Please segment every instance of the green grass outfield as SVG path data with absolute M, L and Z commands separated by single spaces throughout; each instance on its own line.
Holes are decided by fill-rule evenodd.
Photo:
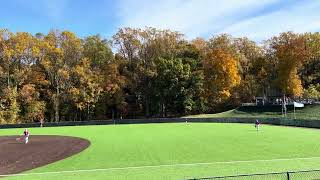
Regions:
M 282 116 L 281 110 L 281 106 L 262 107 L 264 106 L 260 107 L 240 107 L 235 109 L 220 113 L 212 114 L 204 114 L 185 116 L 188 118 L 214 118 L 233 117 L 237 117 L 241 118 L 242 117 L 263 118 L 281 118 Z M 311 120 L 320 120 L 320 105 L 307 105 L 306 107 L 302 108 L 296 108 L 296 118 L 298 119 Z M 288 106 L 288 110 L 287 117 L 292 119 L 294 118 L 294 114 L 293 107 Z
M 79 154 L 58 162 L 26 172 L 28 175 L 10 177 L 7 179 L 53 179 L 57 180 L 68 179 L 75 179 L 147 180 L 176 180 L 195 177 L 217 176 L 254 173 L 261 173 L 316 169 L 320 169 L 320 130 L 310 129 L 262 125 L 261 131 L 257 132 L 252 124 L 230 124 L 208 123 L 164 123 L 159 124 L 114 125 L 104 126 L 87 126 L 40 128 L 31 129 L 31 134 L 44 135 L 62 135 L 82 137 L 91 141 L 91 147 Z M 22 129 L 5 129 L 0 131 L 0 135 L 12 135 L 21 134 Z M 29 173 L 41 173 L 33 175 Z

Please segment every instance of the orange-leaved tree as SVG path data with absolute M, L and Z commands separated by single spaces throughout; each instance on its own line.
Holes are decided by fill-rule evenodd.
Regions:
M 233 89 L 240 84 L 241 79 L 239 73 L 238 74 L 237 62 L 231 55 L 227 53 L 222 50 L 211 50 L 207 55 L 203 62 L 205 94 L 203 95 L 207 98 L 207 102 L 213 106 L 217 103 L 221 103 L 228 99 L 232 94 Z
M 276 83 L 281 90 L 284 95 L 294 96 L 296 97 L 302 95 L 303 89 L 300 77 L 299 78 L 298 72 L 302 65 L 304 61 L 308 60 L 308 54 L 306 48 L 306 43 L 305 39 L 301 35 L 290 32 L 286 32 L 281 34 L 277 37 L 272 38 L 270 41 L 270 46 L 274 54 L 274 58 L 276 58 L 277 63 L 276 67 L 278 76 L 276 79 Z

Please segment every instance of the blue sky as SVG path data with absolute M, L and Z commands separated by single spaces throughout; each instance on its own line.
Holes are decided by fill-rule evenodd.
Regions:
M 272 36 L 285 31 L 304 32 L 309 31 L 311 32 L 320 31 L 320 0 L 160 0 L 61 0 L 8 0 L 1 3 L 0 10 L 0 28 L 7 28 L 12 31 L 25 31 L 33 33 L 39 32 L 46 33 L 51 29 L 70 30 L 82 37 L 99 33 L 106 38 L 110 38 L 120 27 L 138 27 L 142 28 L 148 26 L 179 31 L 186 35 L 187 40 L 197 37 L 209 38 L 213 35 L 224 33 L 228 33 L 234 36 L 239 37 L 246 36 L 258 42 L 269 38 Z

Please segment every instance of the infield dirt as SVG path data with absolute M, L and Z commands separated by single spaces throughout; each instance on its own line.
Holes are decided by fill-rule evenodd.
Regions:
M 23 138 L 21 138 L 18 136 L 4 136 L 0 137 L 0 175 L 14 174 L 33 169 L 42 166 L 64 159 L 80 152 L 89 147 L 90 143 L 88 140 L 80 138 L 75 137 L 59 136 L 37 136 L 39 135 L 32 136 L 32 134 L 29 138 L 29 144 L 24 144 Z M 20 138 L 20 140 L 16 139 Z

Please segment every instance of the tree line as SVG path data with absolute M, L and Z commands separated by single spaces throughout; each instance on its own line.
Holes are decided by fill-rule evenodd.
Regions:
M 0 29 L 0 124 L 13 123 L 36 122 L 42 120 L 53 122 L 117 118 L 157 117 L 179 116 L 190 114 L 219 112 L 239 105 L 243 102 L 253 102 L 256 96 L 272 95 L 276 92 L 289 97 L 320 98 L 320 33 L 301 33 L 285 32 L 271 38 L 259 44 L 245 37 L 239 38 L 233 37 L 227 34 L 216 35 L 208 39 L 198 38 L 191 40 L 186 40 L 183 34 L 175 31 L 150 28 L 139 29 L 133 28 L 121 28 L 110 40 L 104 39 L 99 34 L 82 38 L 69 31 L 52 30 L 48 34 L 20 32 L 13 33 L 6 29 Z

